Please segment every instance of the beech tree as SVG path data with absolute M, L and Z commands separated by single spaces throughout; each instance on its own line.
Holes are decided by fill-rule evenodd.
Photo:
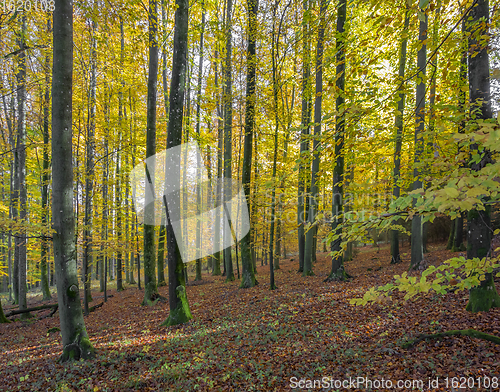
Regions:
M 253 135 L 255 124 L 255 109 L 256 59 L 257 20 L 258 6 L 258 0 L 248 0 L 247 4 L 248 14 L 248 34 L 247 57 L 247 75 L 246 98 L 245 123 L 244 154 L 242 172 L 242 182 L 248 207 L 250 205 L 250 199 L 251 167 L 252 157 Z M 241 287 L 246 288 L 253 287 L 257 283 L 252 260 L 251 243 L 252 230 L 248 230 L 250 231 L 242 238 L 241 243 L 242 277 Z
M 169 102 L 169 120 L 168 124 L 167 149 L 181 145 L 182 135 L 183 105 L 184 101 L 186 70 L 188 29 L 188 0 L 176 0 L 174 44 Z M 163 326 L 175 325 L 187 322 L 192 318 L 186 294 L 185 285 L 184 264 L 182 260 L 169 213 L 166 196 L 163 197 L 166 215 L 166 230 L 167 234 L 169 303 L 170 310 L 169 317 L 163 322 Z M 174 156 L 174 163 L 169 170 L 172 185 L 174 189 L 179 189 L 180 175 L 180 157 Z M 173 209 L 180 209 L 180 200 L 173 200 Z
M 335 164 L 333 176 L 333 192 L 332 215 L 332 231 L 335 237 L 331 244 L 331 250 L 333 254 L 332 261 L 332 268 L 327 280 L 344 280 L 348 277 L 343 265 L 343 255 L 341 251 L 342 235 L 342 224 L 343 218 L 342 214 L 344 191 L 343 193 L 344 170 L 344 154 L 345 130 L 345 54 L 346 48 L 345 29 L 347 0 L 339 0 L 338 6 L 336 47 L 337 51 L 336 56 L 336 109 L 335 146 Z
M 317 198 L 319 191 L 317 180 L 320 163 L 320 141 L 322 121 L 322 105 L 323 83 L 323 51 L 326 20 L 327 0 L 322 0 L 320 6 L 320 19 L 318 29 L 318 35 L 316 53 L 316 69 L 315 92 L 314 117 L 314 129 L 313 160 L 311 174 L 311 190 L 309 206 L 308 221 L 309 226 L 305 238 L 304 264 L 303 271 L 303 276 L 312 275 L 313 273 L 312 269 L 313 253 L 315 253 L 314 241 L 316 230 Z
M 148 15 L 149 27 L 149 59 L 148 82 L 147 105 L 147 128 L 146 159 L 156 154 L 156 113 L 157 91 L 158 57 L 158 49 L 157 34 L 158 30 L 157 7 L 157 0 L 149 0 L 149 7 Z M 144 297 L 143 304 L 151 304 L 158 294 L 157 289 L 155 271 L 155 230 L 154 225 L 144 223 Z M 150 222 L 154 222 L 154 202 L 146 200 L 145 212 L 144 213 Z M 145 175 L 149 183 L 154 177 L 154 168 L 150 164 L 146 169 Z
M 410 16 L 408 0 L 404 0 L 406 7 L 404 25 L 402 32 L 398 71 L 398 83 L 401 83 L 398 87 L 397 102 L 397 106 L 395 118 L 395 126 L 396 130 L 395 141 L 394 159 L 393 184 L 393 195 L 396 199 L 400 197 L 401 165 L 401 158 L 402 140 L 404 124 L 405 95 L 404 90 L 404 84 L 407 56 L 408 28 L 409 28 Z M 396 228 L 391 231 L 391 264 L 401 263 L 399 245 L 399 232 Z
M 73 209 L 72 117 L 73 48 L 73 4 L 71 0 L 55 0 L 55 10 L 53 14 L 53 58 L 52 103 L 52 184 L 53 188 L 52 203 L 52 214 L 54 254 L 61 331 L 63 347 L 61 361 L 81 358 L 86 359 L 93 357 L 94 349 L 87 335 L 80 300 L 76 262 Z
M 419 165 L 423 158 L 423 152 L 424 144 L 423 134 L 425 127 L 426 77 L 426 66 L 427 62 L 426 41 L 428 37 L 427 32 L 427 22 L 428 18 L 426 10 L 419 8 L 419 41 L 421 46 L 417 56 L 417 70 L 418 68 L 416 95 L 415 122 L 416 121 L 414 143 L 414 166 L 413 175 L 414 179 L 413 186 L 413 190 L 417 190 L 423 187 L 421 168 L 420 170 Z M 411 268 L 414 269 L 418 268 L 423 260 L 423 241 L 422 218 L 418 213 L 412 218 L 411 235 Z M 416 198 L 413 204 L 416 205 Z
M 468 63 L 469 67 L 468 73 L 469 85 L 470 115 L 471 121 L 476 127 L 482 122 L 486 122 L 493 117 L 490 99 L 490 70 L 489 65 L 488 40 L 483 37 L 488 37 L 489 5 L 488 0 L 477 0 L 477 5 L 470 10 Z M 491 252 L 491 206 L 487 204 L 483 210 L 473 209 L 468 212 L 467 221 L 468 226 L 467 237 L 467 259 L 488 257 Z M 492 273 L 485 273 L 484 280 L 477 286 L 470 289 L 469 300 L 466 309 L 472 312 L 487 311 L 494 307 L 500 307 L 500 298 L 497 292 Z M 470 170 L 477 172 L 493 161 L 489 150 L 480 150 L 479 144 L 471 144 Z M 478 160 L 474 155 L 480 155 Z

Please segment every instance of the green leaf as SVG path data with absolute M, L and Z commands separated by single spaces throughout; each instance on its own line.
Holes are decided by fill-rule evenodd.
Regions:
M 430 0 L 420 0 L 419 3 L 419 7 L 421 10 L 425 10 L 428 6 L 430 2 Z

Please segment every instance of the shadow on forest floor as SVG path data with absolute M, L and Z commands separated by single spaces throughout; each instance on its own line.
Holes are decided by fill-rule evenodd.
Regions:
M 62 350 L 59 332 L 47 332 L 60 324 L 57 316 L 34 322 L 20 322 L 0 325 L 0 366 L 3 378 L 0 390 L 45 391 L 223 391 L 286 391 L 302 385 L 298 390 L 314 389 L 307 381 L 317 380 L 318 390 L 371 390 L 364 384 L 347 384 L 359 377 L 372 384 L 372 390 L 386 390 L 381 381 L 392 380 L 393 390 L 410 391 L 421 382 L 425 391 L 439 390 L 428 384 L 438 379 L 440 390 L 451 391 L 451 377 L 465 377 L 476 386 L 466 390 L 477 390 L 479 377 L 490 377 L 491 387 L 500 370 L 500 347 L 490 342 L 464 337 L 450 337 L 419 343 L 412 349 L 404 350 L 399 344 L 418 334 L 472 328 L 500 336 L 500 308 L 486 313 L 471 314 L 465 311 L 467 292 L 441 296 L 432 294 L 420 299 L 403 303 L 396 301 L 362 307 L 349 305 L 349 298 L 360 297 L 372 286 L 384 284 L 408 269 L 409 248 L 402 248 L 403 264 L 391 266 L 388 247 L 370 249 L 366 247 L 345 268 L 355 278 L 347 282 L 323 283 L 330 270 L 330 258 L 320 253 L 314 268 L 315 276 L 304 278 L 296 272 L 298 268 L 297 257 L 280 261 L 281 269 L 275 272 L 278 290 L 270 291 L 268 266 L 258 267 L 258 286 L 250 289 L 239 289 L 239 281 L 224 284 L 224 278 L 203 274 L 203 281 L 188 286 L 187 293 L 193 317 L 192 321 L 182 326 L 163 328 L 158 326 L 168 317 L 168 305 L 160 303 L 152 307 L 141 306 L 143 292 L 132 286 L 121 292 L 112 291 L 113 298 L 86 318 L 87 330 L 98 354 L 93 361 L 60 364 L 55 361 Z M 444 250 L 445 244 L 431 244 L 427 260 L 434 264 L 451 257 L 452 253 Z M 168 287 L 160 287 L 160 294 L 168 298 Z M 334 388 L 341 381 L 348 388 Z M 94 292 L 94 299 L 103 294 Z

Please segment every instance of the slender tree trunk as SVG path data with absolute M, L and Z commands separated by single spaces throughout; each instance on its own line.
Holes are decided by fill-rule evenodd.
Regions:
M 316 52 L 316 76 L 314 116 L 314 127 L 313 160 L 311 174 L 311 193 L 310 197 L 308 219 L 309 227 L 306 234 L 305 243 L 303 276 L 308 276 L 313 275 L 312 265 L 314 246 L 314 240 L 316 229 L 317 199 L 319 191 L 317 183 L 317 177 L 319 172 L 320 160 L 320 154 L 319 149 L 320 145 L 322 114 L 323 73 L 323 56 L 324 36 L 326 24 L 325 15 L 328 4 L 326 0 L 322 0 L 320 7 L 320 23 L 318 29 L 318 36 Z
M 416 122 L 414 144 L 414 171 L 413 175 L 414 179 L 413 186 L 413 190 L 421 189 L 423 187 L 422 174 L 418 166 L 422 159 L 424 146 L 423 133 L 425 128 L 426 76 L 426 64 L 427 60 L 426 49 L 426 45 L 424 42 L 427 38 L 428 17 L 424 10 L 421 10 L 424 20 L 420 20 L 419 29 L 419 39 L 421 47 L 417 55 L 417 67 L 419 71 L 416 92 L 416 103 L 415 116 Z M 417 269 L 424 258 L 423 251 L 423 240 L 422 217 L 419 215 L 415 215 L 412 220 L 411 235 L 411 262 L 410 269 Z M 414 199 L 414 207 L 416 204 L 416 199 Z
M 465 47 L 463 48 L 459 73 L 459 90 L 458 94 L 459 98 L 459 110 L 462 116 L 461 120 L 458 127 L 458 133 L 465 133 L 466 118 L 465 111 L 467 80 L 467 48 L 466 25 L 465 19 L 462 23 L 462 37 Z M 452 251 L 456 252 L 466 250 L 463 241 L 464 237 L 463 233 L 464 215 L 462 212 L 455 220 L 453 242 L 451 247 Z M 458 148 L 458 155 L 463 154 L 460 145 Z M 460 165 L 465 168 L 465 162 Z
M 490 119 L 492 118 L 492 112 L 490 100 L 490 79 L 488 45 L 487 39 L 485 43 L 484 37 L 488 36 L 489 6 L 488 0 L 478 0 L 476 6 L 471 9 L 470 13 L 471 21 L 468 27 L 470 32 L 468 57 L 469 67 L 468 71 L 469 85 L 469 96 L 471 107 L 471 112 L 470 116 L 473 122 Z M 467 259 L 488 257 L 491 253 L 491 235 L 490 222 L 491 206 L 487 205 L 484 210 L 471 210 L 468 214 Z M 466 308 L 470 312 L 488 311 L 492 308 L 500 306 L 500 297 L 496 289 L 492 273 L 486 273 L 479 286 L 469 289 L 469 301 Z M 492 162 L 491 151 L 479 151 L 479 145 L 474 144 L 470 146 L 471 154 L 478 154 L 482 157 L 479 162 L 471 164 L 471 171 L 479 171 L 488 164 Z
M 336 72 L 337 78 L 336 85 L 337 89 L 336 108 L 337 115 L 336 122 L 335 147 L 335 156 L 336 158 L 333 176 L 333 192 L 332 215 L 332 231 L 336 237 L 332 242 L 331 246 L 331 250 L 334 254 L 332 258 L 332 269 L 326 281 L 337 280 L 344 280 L 348 277 L 343 265 L 343 255 L 341 250 L 343 218 L 343 200 L 344 162 L 345 118 L 345 46 L 346 42 L 345 35 L 345 28 L 347 0 L 339 0 L 338 6 L 336 47 L 337 51 L 336 60 Z
M 224 100 L 223 98 L 224 108 L 224 142 L 225 146 L 224 151 L 224 187 L 223 194 L 225 203 L 231 202 L 232 196 L 231 182 L 232 172 L 232 32 L 231 23 L 232 9 L 232 0 L 227 0 L 226 21 L 226 55 L 224 71 L 225 77 Z M 232 260 L 232 249 L 231 246 L 224 248 L 224 261 L 226 269 L 226 281 L 234 281 L 233 265 Z M 224 230 L 224 244 L 231 243 L 231 230 Z M 226 216 L 231 227 L 230 216 Z
M 246 99 L 244 151 L 242 170 L 242 182 L 246 200 L 247 206 L 250 206 L 251 202 L 250 188 L 251 184 L 252 151 L 253 141 L 253 132 L 255 125 L 255 96 L 256 74 L 256 50 L 257 28 L 258 0 L 247 0 L 248 18 L 248 35 L 247 58 L 247 76 Z M 241 252 L 242 274 L 241 288 L 249 288 L 256 285 L 254 266 L 252 260 L 251 244 L 252 238 L 252 227 L 249 232 L 241 239 Z
M 14 215 L 16 208 L 15 202 L 16 198 L 16 186 L 17 160 L 16 143 L 13 131 L 15 120 L 14 94 L 11 94 L 11 104 L 10 104 L 13 122 L 7 108 L 5 96 L 2 96 L 2 102 L 7 124 L 9 145 L 13 154 L 10 164 L 9 198 L 9 219 L 13 221 L 15 220 Z M 18 281 L 14 280 L 15 259 L 12 259 L 13 254 L 12 241 L 12 230 L 9 230 L 8 235 L 8 264 L 9 286 L 9 302 L 13 301 L 12 295 L 14 284 L 17 286 Z
M 167 149 L 181 145 L 182 133 L 183 107 L 185 87 L 183 82 L 186 76 L 188 28 L 188 0 L 176 0 L 174 44 L 172 67 L 172 73 L 169 104 L 170 108 L 168 128 Z M 192 318 L 186 294 L 185 285 L 184 265 L 182 261 L 170 218 L 169 207 L 164 196 L 164 201 L 167 219 L 167 239 L 169 286 L 169 300 L 170 312 L 169 316 L 162 325 L 170 326 L 187 322 Z M 172 177 L 171 183 L 174 189 L 178 189 L 180 178 L 180 156 L 173 156 L 174 161 L 169 173 Z M 170 208 L 174 210 L 180 208 L 180 200 L 177 200 Z
M 103 169 L 102 184 L 102 194 L 103 202 L 102 209 L 101 248 L 100 278 L 100 291 L 104 292 L 106 289 L 106 275 L 105 270 L 107 267 L 107 250 L 108 246 L 107 242 L 108 236 L 108 208 L 107 204 L 108 196 L 108 165 L 109 167 L 108 158 L 108 138 L 104 136 L 104 157 L 102 171 Z
M 163 32 L 163 36 L 164 46 L 162 52 L 162 72 L 163 92 L 165 111 L 167 118 L 167 127 L 168 125 L 169 102 L 168 95 L 168 89 L 167 68 L 166 64 L 167 60 L 167 51 L 166 44 L 167 36 L 166 31 L 167 27 L 166 24 L 167 20 L 165 6 L 165 0 L 162 0 L 161 5 Z M 165 251 L 166 235 L 165 216 L 162 214 L 162 222 L 160 226 L 157 263 L 158 272 L 157 270 L 158 286 L 166 286 L 164 268 L 165 270 Z
M 86 168 L 85 201 L 85 215 L 83 239 L 84 255 L 82 264 L 84 280 L 84 311 L 85 315 L 89 315 L 89 308 L 88 303 L 92 301 L 91 292 L 91 270 L 90 261 L 92 253 L 92 201 L 93 187 L 94 165 L 94 142 L 96 115 L 96 94 L 97 82 L 96 78 L 97 56 L 96 44 L 97 22 L 97 14 L 92 14 L 92 41 L 90 73 L 89 112 L 87 128 L 86 144 L 87 150 Z M 94 11 L 98 8 L 94 2 Z
M 45 229 L 48 223 L 49 209 L 48 197 L 50 160 L 49 159 L 49 135 L 50 99 L 50 58 L 48 53 L 45 58 L 45 90 L 43 108 L 43 145 L 42 176 L 42 187 L 41 191 L 42 201 L 42 225 Z M 49 250 L 49 246 L 47 238 L 43 237 L 41 241 L 41 259 L 40 263 L 41 283 L 41 288 L 44 301 L 51 299 L 51 295 L 49 287 L 49 281 L 47 271 L 47 262 Z M 51 32 L 51 17 L 48 17 L 47 22 L 47 28 L 48 32 Z
M 303 58 L 302 71 L 302 103 L 301 126 L 300 153 L 299 160 L 300 158 L 298 177 L 298 213 L 297 217 L 298 231 L 299 261 L 299 268 L 298 272 L 304 272 L 305 244 L 305 229 L 304 225 L 307 220 L 307 208 L 305 205 L 305 195 L 307 188 L 306 176 L 310 173 L 307 169 L 304 162 L 306 158 L 306 152 L 309 151 L 309 141 L 308 136 L 310 132 L 309 127 L 311 113 L 310 68 L 310 42 L 309 38 L 310 34 L 309 29 L 310 7 L 309 0 L 303 0 L 303 20 L 302 27 L 303 39 L 302 54 Z
M 116 165 L 116 181 L 115 192 L 116 214 L 116 239 L 117 243 L 116 262 L 117 291 L 121 291 L 124 289 L 123 284 L 123 254 L 122 209 L 122 185 L 123 181 L 122 166 L 123 152 L 117 152 Z M 123 98 L 124 82 L 121 78 L 120 85 L 120 89 L 118 95 L 118 102 L 119 106 L 118 111 L 118 130 L 119 128 L 118 145 L 119 149 L 121 149 L 122 141 L 124 110 L 124 102 Z M 120 49 L 120 69 L 123 69 L 124 53 L 124 29 L 123 18 L 120 17 Z
M 254 154 L 253 162 L 254 174 L 254 181 L 252 201 L 250 220 L 251 222 L 251 229 L 252 233 L 251 240 L 252 238 L 251 246 L 252 258 L 254 273 L 257 274 L 256 260 L 257 256 L 257 250 L 256 252 L 258 232 L 256 228 L 257 218 L 257 212 L 258 208 L 257 201 L 257 181 L 259 173 L 258 160 L 258 138 L 256 133 L 254 139 L 254 146 L 253 150 Z
M 154 156 L 156 152 L 156 112 L 157 90 L 158 58 L 158 52 L 157 33 L 158 29 L 157 6 L 157 0 L 149 0 L 149 63 L 148 82 L 147 105 L 147 127 L 146 158 Z M 155 229 L 153 224 L 148 224 L 144 223 L 144 284 L 145 288 L 143 304 L 150 305 L 158 294 L 156 282 L 155 269 L 156 262 L 155 257 Z M 145 215 L 151 223 L 154 223 L 154 200 L 146 200 Z M 150 165 L 149 171 L 146 167 L 146 178 L 154 179 L 154 165 Z
M 118 152 L 116 157 L 115 178 L 116 183 L 115 188 L 115 217 L 116 239 L 116 244 L 117 248 L 116 255 L 116 269 L 117 291 L 123 291 L 123 255 L 122 251 L 123 245 L 122 240 L 123 236 L 122 229 L 122 207 L 121 188 L 122 182 L 121 163 L 122 153 Z M 121 142 L 121 134 L 118 138 L 118 145 L 120 150 Z M 122 112 L 119 109 L 119 119 Z M 119 121 L 120 125 L 121 121 Z
M 17 76 L 18 89 L 17 93 L 18 111 L 18 144 L 17 142 L 18 158 L 19 198 L 19 219 L 21 226 L 18 243 L 19 251 L 18 267 L 19 291 L 19 309 L 24 311 L 27 307 L 27 285 L 26 281 L 27 277 L 27 249 L 26 228 L 22 226 L 26 224 L 27 216 L 27 200 L 26 177 L 26 80 L 26 50 L 25 52 L 27 30 L 26 25 L 26 16 L 23 14 L 21 22 L 22 26 L 18 42 L 21 50 L 18 56 L 19 65 Z M 23 313 L 21 317 L 25 319 L 31 317 L 29 313 Z
M 72 122 L 72 81 L 73 59 L 73 11 L 72 2 L 67 0 L 55 0 L 55 10 L 53 14 L 53 71 L 52 94 L 52 172 L 53 183 L 52 212 L 54 255 L 57 278 L 57 287 L 61 333 L 63 346 L 62 361 L 81 358 L 86 359 L 94 356 L 94 350 L 87 334 L 80 301 L 76 263 L 74 227 L 73 202 Z
M 406 96 L 404 90 L 404 85 L 407 51 L 408 33 L 410 17 L 407 0 L 405 0 L 406 7 L 404 25 L 402 33 L 399 62 L 398 81 L 400 84 L 399 88 L 396 114 L 395 119 L 396 136 L 395 137 L 394 166 L 393 179 L 393 195 L 395 199 L 400 198 L 401 155 L 403 130 L 404 126 L 404 118 L 405 100 Z M 402 263 L 399 247 L 399 230 L 391 230 L 391 264 Z
M 218 52 L 216 49 L 215 54 L 214 66 L 215 70 L 214 75 L 214 80 L 216 95 L 217 127 L 217 136 L 218 140 L 217 149 L 217 174 L 216 178 L 215 201 L 216 209 L 214 231 L 214 263 L 212 275 L 216 276 L 221 275 L 220 265 L 222 252 L 220 251 L 221 229 L 220 220 L 221 222 L 220 206 L 222 202 L 221 195 L 222 190 L 221 183 L 223 160 L 222 161 L 223 153 L 223 137 L 222 114 L 220 103 L 220 95 L 218 91 L 219 87 L 218 80 Z
M 454 241 L 456 220 L 452 220 L 451 223 L 450 231 L 446 249 L 451 251 Z
M 196 192 L 197 214 L 196 237 L 196 275 L 195 280 L 198 281 L 202 280 L 201 269 L 201 235 L 202 235 L 201 220 L 200 214 L 202 213 L 201 208 L 202 192 L 201 180 L 201 169 L 203 164 L 200 160 L 200 156 L 198 153 L 197 158 L 197 181 Z M 204 0 L 202 0 L 202 14 L 200 38 L 198 74 L 196 104 L 196 135 L 198 144 L 200 144 L 200 119 L 202 79 L 203 63 L 203 48 L 204 42 L 205 20 L 206 13 L 205 8 Z
M 435 153 L 435 124 L 436 120 L 435 109 L 437 79 L 438 59 L 439 26 L 441 22 L 440 18 L 441 14 L 441 0 L 437 0 L 436 8 L 434 14 L 432 37 L 432 50 L 433 56 L 429 59 L 432 66 L 432 73 L 430 83 L 429 106 L 429 126 L 426 139 L 425 148 L 425 158 L 428 162 L 425 167 L 425 177 L 434 177 L 431 163 Z M 427 221 L 423 223 L 422 233 L 423 237 L 422 242 L 423 250 L 424 254 L 429 252 L 427 247 L 428 237 L 428 233 L 430 222 Z M 423 181 L 424 190 L 428 189 L 430 185 L 430 181 Z

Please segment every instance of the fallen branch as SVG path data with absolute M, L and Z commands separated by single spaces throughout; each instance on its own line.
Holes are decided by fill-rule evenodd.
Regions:
M 34 311 L 44 310 L 45 309 L 54 309 L 54 307 L 57 311 L 58 305 L 59 304 L 49 304 L 47 305 L 43 305 L 31 308 L 29 308 L 22 310 L 15 310 L 5 314 L 5 317 L 10 317 L 14 315 L 26 313 Z
M 52 311 L 47 315 L 40 317 L 38 320 L 44 319 L 50 317 L 52 317 L 58 309 L 58 307 L 54 307 Z
M 490 341 L 500 345 L 500 337 L 495 336 L 491 335 L 472 329 L 466 329 L 464 330 L 452 330 L 440 333 L 432 334 L 421 334 L 416 338 L 401 345 L 401 347 L 405 349 L 413 346 L 422 340 L 439 338 L 447 336 L 453 336 L 458 335 L 467 336 L 471 337 Z
M 95 305 L 90 308 L 89 309 L 89 313 L 94 311 L 98 308 L 102 307 L 104 303 L 105 302 L 101 302 L 100 304 Z

